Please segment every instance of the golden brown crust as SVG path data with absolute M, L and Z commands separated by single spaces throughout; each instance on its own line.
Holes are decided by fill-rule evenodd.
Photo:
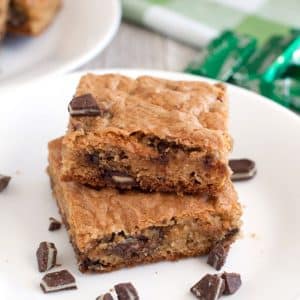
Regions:
M 51 176 L 56 182 L 56 195 L 67 218 L 73 235 L 74 241 L 81 252 L 86 250 L 90 247 L 92 242 L 112 233 L 121 231 L 132 235 L 141 230 L 153 226 L 164 226 L 170 222 L 174 217 L 179 219 L 192 218 L 198 218 L 205 221 L 208 227 L 214 228 L 214 222 L 218 222 L 218 226 L 225 232 L 233 228 L 239 227 L 241 209 L 237 199 L 236 193 L 231 182 L 228 182 L 215 201 L 208 201 L 206 197 L 202 196 L 178 196 L 170 194 L 163 194 L 157 193 L 147 194 L 135 192 L 129 192 L 120 194 L 117 190 L 106 188 L 98 191 L 70 182 L 60 182 L 61 155 L 61 139 L 57 139 L 49 143 L 49 159 Z
M 227 153 L 231 146 L 231 141 L 227 132 L 228 102 L 226 91 L 223 86 L 210 84 L 202 82 L 178 81 L 173 81 L 144 76 L 139 77 L 135 80 L 118 74 L 97 75 L 87 74 L 81 78 L 76 94 L 78 96 L 89 93 L 93 95 L 100 106 L 104 106 L 112 113 L 112 118 L 92 117 L 71 117 L 69 129 L 65 139 L 73 142 L 76 138 L 82 140 L 90 138 L 90 143 L 97 143 L 97 139 L 105 138 L 108 134 L 119 136 L 128 136 L 135 132 L 142 132 L 146 134 L 151 134 L 160 138 L 173 140 L 185 145 L 195 146 L 200 144 L 213 150 Z M 73 126 L 79 126 L 82 131 L 73 131 Z
M 14 33 L 24 35 L 38 35 L 48 27 L 53 20 L 62 5 L 62 0 L 11 0 L 10 5 L 11 9 L 10 20 L 8 20 L 8 31 Z M 15 19 L 12 18 L 19 18 L 19 20 Z
M 116 171 L 129 170 L 139 188 L 148 191 L 158 191 L 196 194 L 202 191 L 217 191 L 230 176 L 227 160 L 228 153 L 231 149 L 231 139 L 227 131 L 228 109 L 228 100 L 225 86 L 220 84 L 213 85 L 202 82 L 180 81 L 173 81 L 145 76 L 134 79 L 116 74 L 99 75 L 87 74 L 81 78 L 76 94 L 78 96 L 91 93 L 99 105 L 108 112 L 107 116 L 89 117 L 70 117 L 69 128 L 63 142 L 63 180 L 70 180 L 96 187 L 115 186 L 108 183 L 101 173 L 104 169 L 102 165 L 90 164 L 85 161 L 86 154 L 118 151 L 126 153 L 128 162 L 114 160 L 114 167 L 107 164 L 107 169 Z M 159 151 L 145 142 L 144 138 L 152 138 L 163 144 L 174 145 L 188 150 L 176 150 L 167 152 L 166 161 L 162 161 Z

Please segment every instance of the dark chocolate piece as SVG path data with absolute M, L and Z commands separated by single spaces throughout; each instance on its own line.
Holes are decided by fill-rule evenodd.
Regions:
M 114 287 L 118 297 L 118 300 L 139 300 L 139 297 L 137 292 L 134 286 L 130 283 L 121 283 L 114 286 Z
M 100 114 L 101 113 L 96 101 L 92 95 L 90 94 L 85 94 L 85 95 L 74 97 L 69 104 L 68 109 L 69 113 L 73 116 L 99 116 Z
M 214 246 L 208 255 L 207 263 L 217 270 L 220 270 L 224 265 L 226 261 L 227 256 L 229 251 L 229 245 L 224 245 L 221 241 Z
M 54 243 L 46 242 L 41 242 L 38 249 L 37 248 L 36 257 L 37 255 L 38 268 L 40 272 L 44 272 L 50 269 L 56 265 L 57 250 Z
M 257 169 L 256 171 L 256 166 L 254 161 L 247 159 L 232 159 L 230 160 L 229 161 L 229 165 L 233 173 L 231 176 L 232 181 L 236 181 L 247 180 L 252 178 L 256 175 Z
M 207 274 L 197 283 L 191 288 L 191 291 L 198 299 L 203 300 L 216 300 L 222 296 L 225 286 L 224 281 L 220 276 Z
M 114 299 L 110 293 L 106 293 L 96 298 L 96 300 L 114 300 Z
M 50 217 L 49 220 L 50 222 L 48 230 L 51 231 L 55 231 L 60 229 L 62 224 L 61 223 L 61 222 L 56 219 L 52 217 Z
M 24 10 L 15 3 L 13 2 L 15 1 L 10 1 L 9 13 L 8 20 L 8 25 L 12 27 L 19 27 L 23 25 L 28 21 L 28 17 Z
M 8 185 L 11 179 L 11 177 L 9 176 L 1 175 L 0 173 L 0 192 L 2 192 Z
M 42 279 L 40 285 L 45 294 L 46 293 L 55 292 L 64 290 L 77 289 L 75 279 L 71 273 L 70 272 L 66 270 L 61 270 L 63 271 L 54 272 L 46 274 Z
M 224 272 L 221 277 L 224 281 L 225 285 L 225 288 L 223 294 L 226 295 L 230 295 L 235 293 L 240 287 L 242 283 L 240 274 L 236 273 L 230 273 Z

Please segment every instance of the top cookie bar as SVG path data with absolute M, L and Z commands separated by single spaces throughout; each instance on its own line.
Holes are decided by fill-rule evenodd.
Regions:
M 202 82 L 180 81 L 173 81 L 145 76 L 134 79 L 115 74 L 101 75 L 87 74 L 81 78 L 75 96 L 69 105 L 70 119 L 68 131 L 63 140 L 63 180 L 74 181 L 96 187 L 108 186 L 123 189 L 137 188 L 147 191 L 153 191 L 187 193 L 212 192 L 220 189 L 230 174 L 227 157 L 231 147 L 231 139 L 227 131 L 228 107 L 226 88 L 221 84 L 210 84 Z

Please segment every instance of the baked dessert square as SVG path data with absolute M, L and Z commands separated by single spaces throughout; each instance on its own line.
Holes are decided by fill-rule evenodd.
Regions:
M 240 226 L 241 208 L 237 199 L 237 195 L 230 180 L 223 186 L 222 191 L 211 199 L 198 195 L 179 195 L 168 193 L 142 193 L 138 191 L 120 191 L 116 189 L 108 188 L 97 190 L 72 182 L 62 182 L 61 177 L 61 138 L 49 143 L 49 165 L 48 170 L 52 184 L 53 194 L 57 201 L 58 207 L 76 254 L 80 271 L 85 272 L 106 272 L 125 267 L 164 260 L 174 260 L 185 257 L 197 256 L 207 254 L 217 242 L 224 241 L 231 243 L 235 238 Z
M 66 181 L 74 181 L 96 187 L 112 187 L 122 189 L 140 189 L 144 191 L 174 192 L 178 193 L 195 194 L 205 191 L 214 192 L 220 189 L 230 176 L 227 157 L 231 147 L 231 139 L 227 131 L 228 103 L 225 86 L 221 84 L 210 84 L 202 82 L 178 81 L 173 81 L 144 76 L 133 79 L 116 74 L 100 75 L 87 74 L 81 78 L 75 96 L 69 105 L 70 119 L 68 129 L 63 142 L 63 165 L 62 178 Z
M 0 0 L 0 39 L 2 39 L 5 34 L 6 30 L 6 25 L 8 14 L 8 0 Z
M 8 31 L 19 34 L 34 36 L 40 34 L 52 22 L 55 17 L 61 6 L 62 2 L 61 0 L 10 0 L 10 12 L 8 22 Z

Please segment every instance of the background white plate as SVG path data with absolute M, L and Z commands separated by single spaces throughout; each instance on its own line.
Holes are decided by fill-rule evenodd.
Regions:
M 46 75 L 53 75 L 59 72 L 66 72 L 78 67 L 89 60 L 102 50 L 110 41 L 117 30 L 120 20 L 121 12 L 119 0 L 63 0 L 63 7 L 54 21 L 42 34 L 35 38 L 25 37 L 8 36 L 0 45 L 0 85 L 3 86 L 14 83 L 20 83 L 39 78 Z
M 95 299 L 99 294 L 105 292 L 116 283 L 130 281 L 135 284 L 143 300 L 166 299 L 178 300 L 194 299 L 188 289 L 207 272 L 216 273 L 205 262 L 205 258 L 186 259 L 176 262 L 166 262 L 132 268 L 106 274 L 92 275 L 82 275 L 77 270 L 73 252 L 64 229 L 58 232 L 47 232 L 49 216 L 59 216 L 53 200 L 45 170 L 47 163 L 47 142 L 65 133 L 68 118 L 67 105 L 73 94 L 80 74 L 71 74 L 59 79 L 29 86 L 23 90 L 3 92 L 1 96 L 0 157 L 0 173 L 11 174 L 13 178 L 8 189 L 0 194 L 0 283 L 1 299 L 10 300 L 62 299 L 67 300 Z M 234 244 L 225 267 L 225 271 L 233 271 L 242 273 L 243 286 L 237 293 L 228 299 L 258 300 L 263 299 L 300 300 L 299 272 L 300 268 L 300 192 L 299 183 L 300 161 L 300 120 L 297 116 L 266 99 L 242 89 L 229 85 L 231 104 L 231 131 L 235 140 L 234 157 L 248 157 L 257 161 L 258 173 L 253 180 L 236 184 L 244 210 L 243 238 Z M 76 276 L 79 289 L 45 296 L 39 288 L 39 281 L 43 275 L 37 272 L 35 253 L 38 243 L 43 240 L 56 242 L 59 252 L 58 260 Z M 189 75 L 174 73 L 122 70 L 123 74 L 134 76 L 147 73 L 152 75 L 176 79 L 198 79 Z

